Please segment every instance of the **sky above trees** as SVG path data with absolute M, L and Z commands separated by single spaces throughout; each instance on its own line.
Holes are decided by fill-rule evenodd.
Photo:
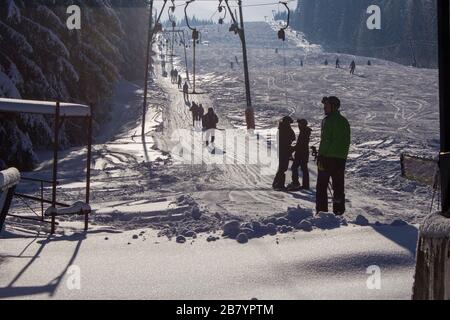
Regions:
M 270 17 L 272 16 L 272 10 L 284 10 L 283 5 L 278 5 L 278 1 L 274 0 L 243 0 L 244 6 L 252 5 L 249 7 L 244 7 L 244 16 L 245 21 L 264 21 L 265 16 Z M 200 19 L 208 19 L 212 18 L 217 20 L 219 18 L 219 14 L 217 13 L 213 16 L 217 9 L 219 1 L 217 0 L 197 0 L 189 6 L 188 14 L 193 15 Z M 184 17 L 184 6 L 178 6 L 175 15 L 180 19 Z M 297 0 L 289 1 L 289 6 L 293 11 L 297 6 Z M 158 11 L 162 7 L 163 1 L 161 0 L 155 0 L 155 4 Z M 235 6 L 238 1 L 230 0 L 230 5 Z M 166 12 L 162 18 L 164 20 L 168 17 Z M 177 0 L 176 4 L 177 6 L 183 3 Z M 169 1 L 167 6 L 171 6 Z M 255 5 L 261 5 L 262 6 L 252 6 Z

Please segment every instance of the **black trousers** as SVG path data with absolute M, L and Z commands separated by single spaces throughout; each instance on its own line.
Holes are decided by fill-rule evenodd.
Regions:
M 331 178 L 332 182 L 333 196 L 333 212 L 337 215 L 341 215 L 345 213 L 345 172 L 346 160 L 336 158 L 322 157 L 319 160 L 319 166 L 316 190 L 316 208 L 317 212 L 328 212 L 328 186 Z
M 288 152 L 284 152 L 279 154 L 279 165 L 277 173 L 273 182 L 273 188 L 281 188 L 285 187 L 285 183 L 286 177 L 285 172 L 289 169 L 289 165 L 291 154 Z
M 291 168 L 292 172 L 292 180 L 294 185 L 300 185 L 299 178 L 299 168 L 301 169 L 302 173 L 302 184 L 303 188 L 309 189 L 310 187 L 309 173 L 308 164 L 308 157 L 295 157 L 293 164 Z

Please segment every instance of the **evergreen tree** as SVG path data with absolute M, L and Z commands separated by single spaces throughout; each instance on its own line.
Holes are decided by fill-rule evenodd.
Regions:
M 25 0 L 0 0 L 0 97 L 4 97 L 85 103 L 93 106 L 96 123 L 108 118 L 109 108 L 109 101 L 120 78 L 124 76 L 129 79 L 139 78 L 145 56 L 146 38 L 138 36 L 148 29 L 148 11 L 143 9 L 148 5 L 146 0 Z M 49 147 L 52 139 L 51 120 L 42 116 L 18 114 L 0 114 L 0 161 L 16 166 L 23 170 L 30 170 L 37 159 L 32 146 Z M 82 20 L 82 30 L 68 30 L 66 25 L 67 7 L 75 4 L 81 8 Z M 67 129 L 63 127 L 61 131 L 61 140 L 63 145 L 77 143 L 85 130 L 71 125 Z
M 322 44 L 328 49 L 353 54 L 366 55 L 391 60 L 410 65 L 415 57 L 420 67 L 437 67 L 437 47 L 436 2 L 432 0 L 407 0 L 403 1 L 393 0 L 299 0 L 297 8 L 293 18 L 293 27 L 305 33 L 310 41 Z M 369 16 L 366 11 L 370 5 L 378 5 L 382 11 L 382 30 L 368 30 L 366 23 Z

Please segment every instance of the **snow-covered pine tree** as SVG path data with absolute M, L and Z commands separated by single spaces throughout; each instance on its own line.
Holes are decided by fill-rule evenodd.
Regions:
M 407 0 L 403 1 L 389 0 L 300 0 L 293 16 L 293 26 L 299 30 L 304 32 L 310 41 L 321 44 L 332 50 L 353 54 L 372 56 L 395 61 L 410 65 L 413 61 L 413 51 L 420 67 L 437 67 L 437 44 L 436 1 L 430 0 Z M 369 16 L 366 11 L 370 5 L 378 5 L 382 12 L 382 30 L 367 30 L 366 21 Z
M 18 27 L 26 18 L 22 14 L 23 3 L 12 0 L 2 0 L 0 8 L 0 96 L 5 97 L 18 98 L 28 95 L 32 96 L 38 90 L 30 83 L 35 81 L 43 94 L 52 94 L 51 87 L 44 75 L 42 69 L 31 59 L 35 54 L 34 50 L 28 39 Z M 37 159 L 33 149 L 32 140 L 43 144 L 50 139 L 48 124 L 43 116 L 0 114 L 0 159 L 7 164 L 13 164 L 23 170 L 31 169 Z
M 97 123 L 108 118 L 108 102 L 122 73 L 130 79 L 138 76 L 145 54 L 145 37 L 139 37 L 148 27 L 148 12 L 140 9 L 148 4 L 146 0 L 117 1 L 107 0 L 26 0 L 0 0 L 0 97 L 9 97 L 30 99 L 59 100 L 86 103 L 93 105 Z M 31 169 L 33 164 L 37 160 L 32 145 L 47 147 L 51 139 L 51 121 L 41 116 L 0 114 L 0 158 L 9 165 L 14 165 L 23 170 Z M 82 30 L 68 30 L 65 23 L 68 16 L 66 11 L 68 6 L 74 4 L 80 6 L 82 14 Z M 68 143 L 78 142 L 82 129 L 69 123 L 68 129 L 62 131 L 61 141 Z M 121 10 L 127 1 L 131 10 Z
M 144 77 L 143 68 L 145 64 L 146 58 L 147 35 L 149 23 L 149 15 L 148 0 L 112 0 L 111 2 L 116 11 L 121 22 L 126 36 L 119 46 L 119 48 L 124 58 L 121 68 L 121 73 L 127 80 L 134 81 L 143 81 Z

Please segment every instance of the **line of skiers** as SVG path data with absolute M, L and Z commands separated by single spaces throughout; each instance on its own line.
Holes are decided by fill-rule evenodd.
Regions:
M 340 112 L 341 102 L 336 96 L 322 98 L 325 116 L 322 122 L 321 139 L 317 157 L 318 175 L 316 189 L 316 212 L 328 212 L 328 190 L 331 177 L 333 194 L 333 212 L 337 215 L 343 215 L 345 211 L 345 168 L 350 146 L 351 132 L 349 122 Z M 288 191 L 309 190 L 310 186 L 308 165 L 309 159 L 309 145 L 312 130 L 305 119 L 297 120 L 300 132 L 295 146 L 291 146 L 296 139 L 295 133 L 291 127 L 294 121 L 288 116 L 282 119 L 279 125 L 278 131 L 279 165 L 277 173 L 273 182 L 273 188 L 278 191 Z M 292 169 L 292 183 L 285 187 L 286 174 L 291 160 L 293 160 Z M 302 172 L 303 178 L 302 185 L 299 180 L 299 167 Z
M 170 74 L 171 74 L 171 84 L 178 84 L 178 89 L 182 89 L 183 95 L 185 102 L 190 104 L 190 108 L 189 110 L 192 114 L 192 126 L 195 128 L 201 128 L 205 133 L 205 142 L 207 147 L 215 142 L 215 132 L 219 119 L 213 108 L 209 108 L 207 114 L 204 113 L 204 109 L 202 104 L 197 104 L 195 101 L 189 102 L 189 85 L 187 79 L 182 86 L 182 82 L 183 80 L 177 69 L 173 69 Z M 212 151 L 213 154 L 215 152 L 215 148 Z
M 189 110 L 192 114 L 192 124 L 193 128 L 200 128 L 206 132 L 205 137 L 205 142 L 207 147 L 215 142 L 215 132 L 219 119 L 213 108 L 208 108 L 206 115 L 202 103 L 198 104 L 195 101 L 189 102 L 189 85 L 186 80 L 182 88 L 184 99 L 186 103 L 190 104 L 190 108 Z M 177 82 L 178 88 L 181 88 L 182 78 L 178 73 L 177 75 Z M 211 152 L 214 153 L 215 149 Z M 173 76 L 175 77 L 175 72 Z
M 350 72 L 350 74 L 354 74 L 356 67 L 356 63 L 353 59 L 349 66 Z M 339 69 L 341 68 L 340 61 L 339 57 L 336 58 L 335 66 L 338 70 Z M 370 59 L 368 62 L 369 67 L 371 64 Z M 325 62 L 325 65 L 328 65 L 327 59 Z
M 350 74 L 354 75 L 356 68 L 356 63 L 353 59 L 349 66 L 350 72 Z M 335 67 L 336 69 L 340 69 L 341 67 L 341 62 L 339 58 L 340 57 L 337 57 L 335 63 Z M 328 59 L 325 59 L 324 64 L 326 66 L 330 65 L 329 64 Z M 368 66 L 372 66 L 372 64 L 371 60 L 368 60 L 367 65 Z M 300 66 L 303 67 L 304 65 L 304 64 L 303 60 L 300 60 Z M 233 66 L 232 67 L 233 69 Z
M 200 128 L 206 132 L 205 138 L 206 146 L 209 146 L 210 143 L 214 145 L 215 139 L 215 131 L 217 128 L 217 124 L 219 123 L 219 119 L 213 108 L 209 108 L 206 114 L 204 113 L 204 109 L 202 104 L 198 104 L 192 101 L 189 111 L 192 113 L 193 125 L 194 128 Z
M 182 89 L 182 82 L 183 80 L 177 69 L 172 69 L 170 73 L 171 77 L 171 82 L 172 84 L 176 84 L 178 85 L 178 89 Z

